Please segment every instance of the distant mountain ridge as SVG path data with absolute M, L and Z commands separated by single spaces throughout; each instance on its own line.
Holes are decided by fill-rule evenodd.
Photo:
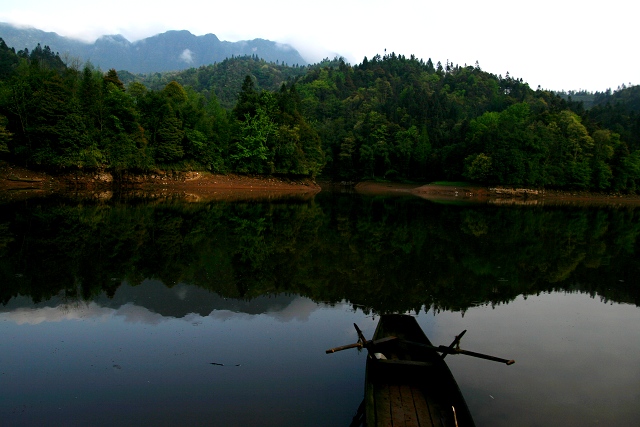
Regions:
M 17 50 L 26 49 L 32 50 L 38 43 L 49 46 L 52 51 L 78 58 L 83 62 L 88 61 L 104 70 L 112 69 L 125 70 L 135 73 L 144 73 L 174 71 L 216 63 L 233 56 L 255 55 L 269 62 L 285 63 L 289 65 L 308 65 L 307 61 L 292 46 L 262 39 L 233 42 L 221 41 L 213 33 L 197 37 L 188 31 L 169 31 L 134 42 L 129 41 L 121 35 L 106 35 L 99 38 L 93 43 L 88 43 L 33 28 L 21 28 L 5 23 L 0 23 L 0 36 L 8 46 L 13 47 Z

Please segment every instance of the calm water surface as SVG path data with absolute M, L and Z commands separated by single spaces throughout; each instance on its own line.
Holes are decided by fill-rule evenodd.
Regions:
M 382 312 L 413 313 L 432 342 L 445 345 L 466 328 L 462 348 L 517 360 L 513 367 L 463 356 L 446 357 L 478 426 L 533 426 L 636 425 L 640 415 L 640 321 L 637 248 L 640 231 L 639 212 L 631 208 L 445 206 L 414 198 L 375 198 L 321 193 L 314 200 L 190 204 L 136 200 L 98 204 L 70 199 L 44 199 L 4 205 L 0 214 L 0 418 L 2 425 L 109 425 L 348 426 L 363 397 L 365 353 L 351 350 L 326 356 L 325 349 L 356 341 L 354 322 L 370 337 Z

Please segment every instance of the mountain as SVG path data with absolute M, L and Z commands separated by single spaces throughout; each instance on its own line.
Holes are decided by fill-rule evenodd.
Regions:
M 216 63 L 233 56 L 255 55 L 269 62 L 277 62 L 292 65 L 306 65 L 307 63 L 297 50 L 288 45 L 262 39 L 235 42 L 221 41 L 213 33 L 197 37 L 188 31 L 169 31 L 134 42 L 129 41 L 121 35 L 110 35 L 102 36 L 93 43 L 88 43 L 32 28 L 21 28 L 5 23 L 0 23 L 0 38 L 4 39 L 7 45 L 18 50 L 26 48 L 31 50 L 39 43 L 43 46 L 48 46 L 63 57 L 67 56 L 79 58 L 82 62 L 89 61 L 104 70 L 112 69 L 125 70 L 135 73 L 174 71 Z

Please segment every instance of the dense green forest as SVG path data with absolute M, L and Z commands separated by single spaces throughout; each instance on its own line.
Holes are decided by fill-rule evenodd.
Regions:
M 322 169 L 324 159 L 318 134 L 298 111 L 299 98 L 293 86 L 282 85 L 278 91 L 255 90 L 253 78 L 247 77 L 235 90 L 240 101 L 232 111 L 221 107 L 215 94 L 205 95 L 171 80 L 159 90 L 150 90 L 140 83 L 132 82 L 126 87 L 114 69 L 104 73 L 88 64 L 82 69 L 65 66 L 59 56 L 46 47 L 37 46 L 33 51 L 24 50 L 16 53 L 1 42 L 0 47 L 0 118 L 1 144 L 7 160 L 27 166 L 58 170 L 69 170 L 106 168 L 117 174 L 164 168 L 266 174 L 280 174 L 314 176 Z
M 161 90 L 168 84 L 174 81 L 185 87 L 189 87 L 202 94 L 208 99 L 214 94 L 221 106 L 228 110 L 232 110 L 236 103 L 240 86 L 247 75 L 251 76 L 254 82 L 255 88 L 261 90 L 276 91 L 280 89 L 282 83 L 292 81 L 304 75 L 309 68 L 305 66 L 289 66 L 282 64 L 270 63 L 255 56 L 235 57 L 229 58 L 215 64 L 181 71 L 145 74 L 133 74 L 126 71 L 119 71 L 119 77 L 127 86 L 134 82 L 140 83 L 152 90 Z M 332 65 L 327 60 L 313 67 Z
M 67 67 L 48 47 L 17 51 L 0 42 L 0 147 L 4 160 L 49 170 L 108 169 L 116 173 L 144 171 L 156 168 L 191 169 L 241 173 L 322 176 L 338 181 L 374 178 L 422 181 L 445 179 L 518 186 L 585 189 L 610 192 L 636 192 L 640 187 L 640 86 L 592 94 L 589 106 L 546 90 L 533 90 L 521 79 L 488 73 L 476 65 L 464 66 L 390 54 L 366 59 L 354 67 L 339 58 L 304 68 L 268 63 L 256 57 L 232 57 L 220 63 L 176 73 L 139 75 L 111 70 L 105 73 L 90 66 Z

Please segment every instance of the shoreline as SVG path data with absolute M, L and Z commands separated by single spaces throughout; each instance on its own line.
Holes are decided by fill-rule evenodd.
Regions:
M 430 184 L 412 184 L 385 182 L 363 181 L 356 183 L 317 182 L 313 179 L 271 176 L 259 176 L 232 174 L 223 175 L 204 172 L 171 172 L 159 171 L 136 175 L 126 175 L 124 181 L 115 188 L 113 176 L 104 172 L 52 175 L 0 162 L 0 200 L 11 200 L 67 193 L 73 193 L 95 199 L 108 200 L 117 192 L 148 198 L 180 198 L 190 201 L 225 200 L 230 201 L 265 199 L 271 200 L 293 197 L 309 199 L 321 191 L 346 191 L 366 195 L 391 196 L 412 196 L 445 203 L 493 204 L 500 205 L 586 205 L 633 206 L 640 205 L 640 195 L 609 194 L 580 191 L 554 190 L 537 190 L 522 188 L 442 185 Z
M 223 200 L 273 199 L 289 197 L 311 198 L 322 189 L 310 178 L 295 178 L 271 176 L 257 176 L 233 174 L 222 175 L 203 172 L 171 172 L 159 171 L 136 175 L 125 175 L 123 182 L 115 184 L 112 174 L 97 171 L 88 173 L 54 175 L 6 164 L 0 164 L 0 200 L 12 200 L 68 193 L 98 200 L 108 200 L 116 193 L 122 193 L 143 198 L 180 198 L 190 201 Z
M 612 206 L 640 206 L 640 195 L 610 194 L 581 191 L 557 190 L 536 190 L 524 188 L 496 187 L 442 185 L 430 184 L 401 184 L 381 183 L 369 181 L 363 181 L 354 186 L 355 191 L 362 194 L 379 195 L 411 195 L 436 202 L 453 203 L 511 205 L 564 205 L 601 206 L 605 205 Z

